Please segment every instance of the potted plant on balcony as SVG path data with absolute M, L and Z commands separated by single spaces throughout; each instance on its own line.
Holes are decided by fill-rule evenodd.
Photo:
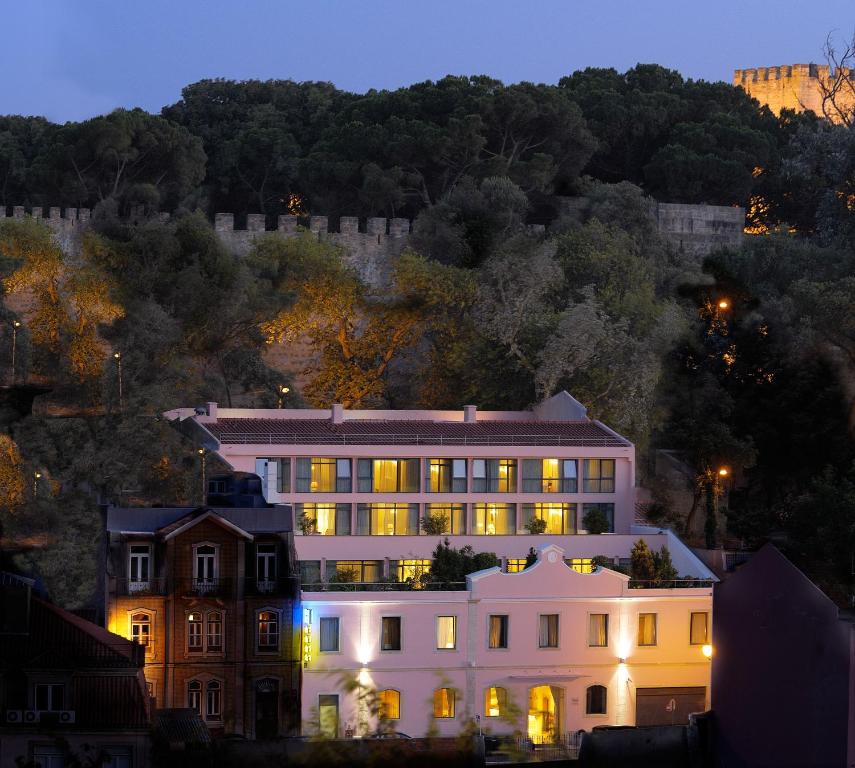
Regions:
M 426 535 L 442 535 L 448 532 L 449 522 L 449 518 L 447 514 L 440 512 L 426 513 L 420 520 L 421 528 Z
M 304 513 L 300 516 L 299 523 L 300 528 L 303 535 L 311 535 L 317 533 L 317 519 L 310 517 Z
M 544 519 L 536 517 L 531 518 L 524 526 L 530 534 L 537 535 L 542 534 L 546 531 L 547 523 Z

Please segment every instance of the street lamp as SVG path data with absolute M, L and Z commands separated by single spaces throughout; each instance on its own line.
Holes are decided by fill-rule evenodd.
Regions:
M 206 452 L 204 446 L 196 450 L 200 457 L 201 463 L 201 488 L 202 492 L 201 505 L 205 507 L 206 501 Z
M 33 477 L 33 493 L 34 497 L 37 496 L 38 488 L 38 484 L 39 480 L 42 476 L 39 471 L 35 471 Z
M 11 383 L 14 384 L 16 377 L 16 342 L 18 329 L 21 327 L 21 322 L 15 319 L 12 323 L 12 338 L 11 361 Z
M 722 310 L 724 310 L 728 309 L 730 305 L 729 304 L 728 300 L 724 299 L 721 299 L 718 303 L 718 308 Z
M 277 408 L 281 409 L 283 406 L 284 396 L 290 392 L 290 387 L 283 385 L 278 386 L 278 395 Z
M 117 367 L 118 390 L 119 402 L 119 407 L 120 411 L 123 411 L 123 391 L 122 368 L 122 362 L 121 353 L 117 351 L 113 356 L 116 361 Z
M 717 509 L 717 499 L 722 493 L 721 481 L 728 477 L 730 473 L 729 468 L 722 466 L 715 470 L 708 465 L 705 469 L 701 478 L 706 494 L 706 515 L 704 529 L 707 549 L 715 548 L 717 525 L 716 515 Z

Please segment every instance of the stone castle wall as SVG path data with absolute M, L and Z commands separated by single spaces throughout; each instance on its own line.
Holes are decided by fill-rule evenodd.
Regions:
M 676 248 L 695 258 L 701 258 L 720 248 L 740 248 L 744 236 L 745 218 L 745 208 L 732 206 L 692 205 L 672 203 L 653 203 L 652 212 L 657 222 L 660 234 Z
M 806 64 L 795 64 L 780 66 L 740 69 L 734 70 L 733 85 L 740 86 L 751 96 L 769 107 L 775 114 L 779 114 L 784 107 L 799 112 L 810 110 L 821 116 L 823 116 L 821 84 L 831 85 L 832 76 L 828 65 Z M 845 110 L 855 109 L 855 99 L 851 91 L 841 92 L 837 105 Z M 855 73 L 843 67 L 842 72 L 845 77 L 855 78 Z

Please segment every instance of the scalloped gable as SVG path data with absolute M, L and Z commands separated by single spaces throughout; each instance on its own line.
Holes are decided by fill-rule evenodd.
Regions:
M 466 576 L 472 598 L 517 598 L 534 599 L 558 597 L 602 597 L 621 596 L 629 579 L 626 575 L 602 567 L 590 574 L 582 574 L 572 569 L 564 562 L 565 552 L 559 545 L 547 544 L 537 550 L 537 563 L 518 573 L 504 573 L 497 567 L 486 569 Z

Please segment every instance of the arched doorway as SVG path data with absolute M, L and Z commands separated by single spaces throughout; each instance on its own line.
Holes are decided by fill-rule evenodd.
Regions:
M 548 685 L 540 685 L 529 689 L 529 695 L 527 725 L 527 736 L 535 744 L 545 744 L 557 742 L 561 732 L 561 720 L 563 700 L 563 689 Z
M 257 739 L 276 738 L 279 734 L 279 681 L 273 678 L 262 678 L 256 682 L 255 691 L 255 733 Z

